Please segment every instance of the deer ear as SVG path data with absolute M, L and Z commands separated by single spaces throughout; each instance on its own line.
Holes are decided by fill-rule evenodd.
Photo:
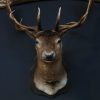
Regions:
M 34 34 L 37 34 L 33 31 L 26 30 L 25 32 L 30 38 L 35 40 L 36 39 L 36 35 Z
M 64 36 L 64 34 L 70 29 L 61 29 L 59 25 L 59 35 L 60 37 Z

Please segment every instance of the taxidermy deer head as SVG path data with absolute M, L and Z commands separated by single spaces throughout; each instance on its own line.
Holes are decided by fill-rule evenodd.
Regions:
M 84 14 L 78 21 L 74 21 L 67 23 L 63 25 L 60 25 L 59 23 L 61 11 L 61 6 L 59 9 L 57 17 L 56 24 L 54 29 L 50 30 L 43 31 L 41 25 L 41 16 L 40 9 L 38 6 L 37 24 L 35 27 L 32 27 L 24 25 L 20 22 L 18 22 L 14 15 L 9 3 L 9 0 L 6 0 L 6 5 L 10 19 L 14 22 L 15 25 L 17 30 L 22 31 L 23 31 L 31 38 L 36 41 L 35 48 L 36 48 L 37 56 L 36 68 L 34 73 L 33 82 L 34 83 L 36 88 L 41 91 L 49 95 L 54 95 L 60 90 L 66 86 L 68 79 L 67 77 L 67 73 L 64 67 L 66 67 L 67 66 L 63 66 L 62 61 L 62 44 L 61 39 L 65 32 L 66 32 L 70 29 L 77 27 L 84 23 L 86 20 L 90 9 L 92 4 L 93 0 L 89 0 L 87 8 Z

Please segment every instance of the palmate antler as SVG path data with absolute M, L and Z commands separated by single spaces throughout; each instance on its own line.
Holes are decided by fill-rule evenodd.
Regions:
M 36 33 L 41 30 L 41 22 L 40 9 L 38 6 L 38 10 L 37 21 L 37 25 L 33 27 L 24 25 L 20 22 L 22 21 L 18 22 L 17 20 L 14 15 L 13 16 L 14 10 L 13 12 L 10 6 L 9 0 L 6 0 L 6 8 L 7 8 L 10 19 L 14 22 L 15 25 L 17 30 L 23 31 L 27 33 L 28 36 L 32 38 L 36 38 L 36 34 L 33 33 Z
M 60 6 L 57 18 L 56 26 L 55 30 L 57 30 L 61 33 L 59 34 L 62 35 L 64 34 L 64 32 L 68 31 L 68 30 L 78 26 L 82 24 L 86 21 L 88 15 L 93 2 L 93 0 L 89 0 L 88 5 L 86 11 L 82 17 L 77 21 L 73 21 L 65 24 L 66 25 L 60 25 L 59 23 L 61 12 L 61 8 Z

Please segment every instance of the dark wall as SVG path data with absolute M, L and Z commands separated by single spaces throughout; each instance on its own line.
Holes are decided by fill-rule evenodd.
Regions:
M 66 92 L 63 94 L 58 96 L 53 100 L 100 100 L 100 24 L 100 4 L 95 3 L 92 8 L 87 20 L 82 26 L 75 28 L 65 33 L 67 34 L 63 37 L 63 56 L 64 64 L 69 66 L 70 70 L 70 75 L 71 87 L 68 92 Z M 30 88 L 30 76 L 31 71 L 30 70 L 32 66 L 33 64 L 34 66 L 34 60 L 36 55 L 34 45 L 34 41 L 31 39 L 23 32 L 16 31 L 14 26 L 10 20 L 9 19 L 6 10 L 4 9 L 5 10 L 0 10 L 0 100 L 50 100 L 50 98 L 37 95 L 32 92 Z M 27 4 L 14 7 L 15 11 L 15 15 L 17 19 L 23 18 L 23 23 L 29 25 L 35 25 L 36 21 L 35 22 L 36 17 L 37 9 L 38 4 L 41 8 L 42 12 L 42 21 L 43 29 L 50 29 L 55 26 L 55 21 L 59 5 L 63 6 L 62 7 L 62 12 L 61 21 L 59 21 L 63 24 L 70 21 L 74 20 L 78 20 L 83 13 L 84 13 L 86 6 L 86 2 L 70 0 L 68 3 L 67 0 L 61 0 L 59 1 L 51 1 Z

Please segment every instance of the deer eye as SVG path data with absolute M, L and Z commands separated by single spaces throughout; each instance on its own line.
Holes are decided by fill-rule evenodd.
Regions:
M 35 44 L 39 44 L 41 42 L 37 39 L 35 42 Z
M 35 43 L 36 44 L 40 43 L 36 40 Z
M 60 39 L 56 41 L 58 42 L 56 43 L 61 43 L 61 39 Z

